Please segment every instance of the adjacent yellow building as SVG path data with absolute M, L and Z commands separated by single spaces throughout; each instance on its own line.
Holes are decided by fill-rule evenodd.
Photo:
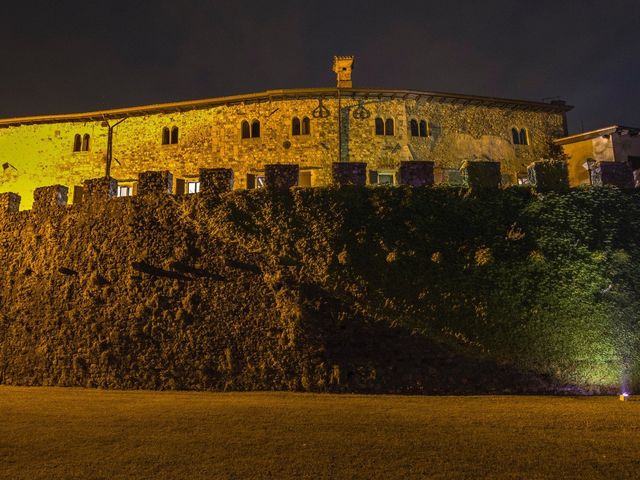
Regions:
M 571 186 L 588 185 L 592 182 L 590 174 L 596 162 L 619 162 L 628 163 L 634 172 L 634 176 L 638 177 L 640 169 L 640 129 L 636 128 L 620 126 L 612 126 L 600 129 L 560 138 L 554 141 L 561 146 L 568 157 L 569 180 Z

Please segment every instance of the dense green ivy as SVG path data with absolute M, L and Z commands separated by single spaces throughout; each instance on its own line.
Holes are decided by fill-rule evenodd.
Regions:
M 611 188 L 574 189 L 563 193 L 538 194 L 525 187 L 476 193 L 457 188 L 344 188 L 296 189 L 289 194 L 260 191 L 229 194 L 216 208 L 218 225 L 226 225 L 225 234 L 261 253 L 274 264 L 298 273 L 300 281 L 314 283 L 355 305 L 364 313 L 391 324 L 406 326 L 416 332 L 463 346 L 477 353 L 574 384 L 608 386 L 633 381 L 638 364 L 640 291 L 640 195 Z

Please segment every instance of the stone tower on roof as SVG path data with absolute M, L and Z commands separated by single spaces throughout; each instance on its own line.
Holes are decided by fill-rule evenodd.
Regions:
M 333 70 L 336 74 L 337 78 L 337 88 L 352 88 L 352 73 L 354 61 L 354 56 L 334 56 L 333 66 Z

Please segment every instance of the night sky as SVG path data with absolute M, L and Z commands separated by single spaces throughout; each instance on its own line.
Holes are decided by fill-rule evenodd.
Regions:
M 3 66 L 0 78 L 0 117 L 74 112 L 248 93 L 267 89 L 336 86 L 331 66 L 333 54 L 355 54 L 354 86 L 440 91 L 533 100 L 561 97 L 576 107 L 568 117 L 571 132 L 617 124 L 640 126 L 640 4 L 637 0 L 587 1 L 410 1 L 304 1 L 289 2 L 201 1 L 41 1 L 28 1 L 3 3 L 0 18 L 0 35 Z

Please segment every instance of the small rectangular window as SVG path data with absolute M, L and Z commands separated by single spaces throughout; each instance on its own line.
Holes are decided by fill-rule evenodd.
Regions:
M 199 193 L 200 191 L 200 182 L 198 181 L 189 181 L 187 185 L 187 192 L 188 194 L 192 194 Z
M 378 185 L 381 185 L 390 186 L 394 185 L 394 174 L 391 172 L 379 172 L 378 175 Z
M 255 178 L 256 184 L 256 188 L 264 188 L 265 186 L 265 177 L 263 176 L 256 176 Z
M 128 197 L 132 195 L 132 187 L 130 186 L 118 186 L 117 195 L 119 197 Z

